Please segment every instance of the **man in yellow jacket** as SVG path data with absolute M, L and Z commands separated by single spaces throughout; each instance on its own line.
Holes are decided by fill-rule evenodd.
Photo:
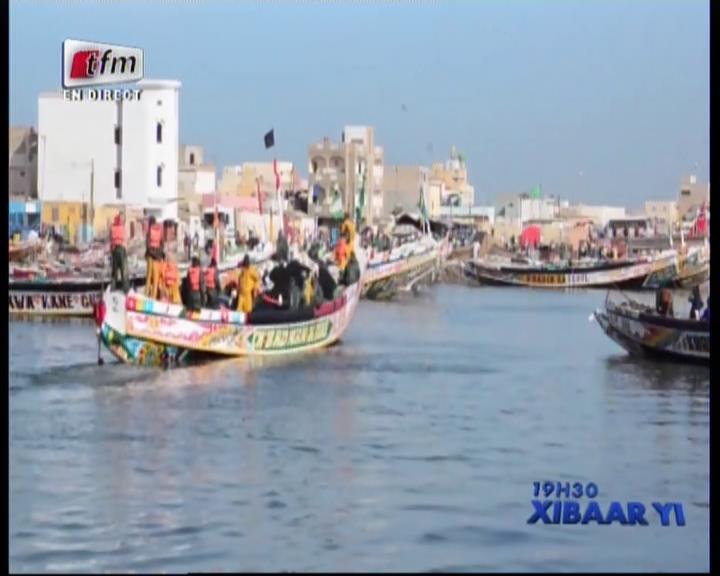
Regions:
M 240 273 L 238 279 L 238 310 L 246 314 L 252 311 L 255 298 L 261 292 L 261 278 L 256 268 L 252 266 L 248 255 L 246 255 L 243 260 Z
M 349 213 L 345 212 L 345 218 L 340 228 L 341 235 L 345 237 L 348 245 L 348 257 L 354 250 L 355 241 L 356 233 L 355 225 L 350 217 Z

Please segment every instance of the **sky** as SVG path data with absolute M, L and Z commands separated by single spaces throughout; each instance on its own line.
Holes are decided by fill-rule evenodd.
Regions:
M 709 6 L 708 0 L 341 0 L 145 1 L 10 0 L 10 124 L 37 126 L 37 95 L 61 87 L 61 44 L 67 38 L 137 46 L 145 49 L 145 78 L 180 79 L 180 144 L 199 144 L 220 173 L 222 166 L 271 159 L 263 144 L 263 134 L 274 127 L 277 158 L 294 162 L 307 177 L 307 146 L 326 137 L 338 142 L 345 125 L 373 125 L 387 164 L 430 164 L 448 159 L 453 144 L 465 157 L 477 204 L 492 203 L 498 194 L 528 192 L 533 186 L 572 202 L 640 207 L 646 199 L 669 200 L 676 198 L 682 176 L 694 173 L 703 181 L 709 180 Z

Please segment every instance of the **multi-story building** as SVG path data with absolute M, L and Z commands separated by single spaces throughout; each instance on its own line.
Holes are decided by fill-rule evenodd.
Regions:
M 222 194 L 249 197 L 257 197 L 258 185 L 265 198 L 272 197 L 276 191 L 276 178 L 272 162 L 247 162 L 239 166 L 228 166 L 224 168 L 218 188 Z M 294 163 L 284 161 L 277 161 L 277 169 L 280 179 L 280 189 L 282 193 L 295 190 L 299 180 L 296 176 Z
M 204 152 L 202 147 L 198 146 L 181 146 L 179 152 L 178 195 L 181 199 L 187 197 L 214 193 L 216 190 L 216 171 L 214 165 L 209 165 L 204 163 Z
M 468 181 L 466 162 L 462 154 L 458 154 L 453 146 L 451 152 L 451 159 L 443 163 L 439 163 L 433 164 L 430 173 L 430 182 L 436 185 L 441 184 L 441 201 L 442 205 L 465 206 L 474 206 L 474 188 Z
M 676 201 L 646 201 L 644 215 L 657 224 L 665 225 L 667 227 L 672 230 L 678 221 L 678 210 Z
M 59 208 L 63 204 L 80 205 L 81 222 L 75 222 L 73 226 L 87 227 L 89 209 L 91 216 L 96 207 L 106 206 L 141 207 L 146 215 L 153 215 L 162 220 L 178 218 L 179 91 L 181 82 L 169 80 L 143 80 L 136 85 L 143 90 L 142 99 L 131 101 L 73 101 L 64 99 L 62 92 L 41 94 L 38 103 L 38 182 L 39 196 L 43 203 Z M 65 225 L 65 221 L 48 223 Z
M 308 150 L 309 164 L 309 201 L 311 213 L 319 217 L 329 217 L 338 205 L 342 211 L 354 212 L 363 190 L 365 194 L 363 212 L 368 224 L 383 214 L 384 153 L 382 147 L 375 145 L 374 131 L 372 127 L 356 126 L 345 126 L 342 136 L 342 142 L 338 144 L 332 143 L 327 137 L 320 143 L 311 145 Z
M 682 220 L 694 218 L 698 209 L 704 204 L 708 209 L 710 205 L 710 184 L 698 182 L 696 176 L 690 176 L 682 180 L 680 192 L 678 197 L 677 206 L 678 218 Z
M 387 216 L 404 212 L 415 213 L 419 212 L 419 205 L 420 199 L 423 194 L 428 205 L 428 212 L 430 212 L 428 193 L 429 168 L 423 166 L 386 166 L 384 172 L 383 185 L 383 206 L 381 214 Z
M 33 127 L 10 127 L 9 134 L 9 198 L 28 200 L 37 198 L 37 133 Z

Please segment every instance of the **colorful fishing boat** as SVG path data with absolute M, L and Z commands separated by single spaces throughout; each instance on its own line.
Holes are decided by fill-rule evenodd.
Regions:
M 342 289 L 337 297 L 316 307 L 297 310 L 260 309 L 247 314 L 226 309 L 190 311 L 183 306 L 160 302 L 132 292 L 127 295 L 116 291 L 106 291 L 100 306 L 99 335 L 103 344 L 122 362 L 156 366 L 160 360 L 189 361 L 198 353 L 220 356 L 264 356 L 303 352 L 328 346 L 338 341 L 347 328 L 355 312 L 363 283 L 358 282 Z
M 543 288 L 595 288 L 602 287 L 643 288 L 649 276 L 660 273 L 676 274 L 677 266 L 677 255 L 675 251 L 669 251 L 653 258 L 619 261 L 596 261 L 558 264 L 532 263 L 515 263 L 504 259 L 497 261 L 489 258 L 468 262 L 465 267 L 466 275 L 484 284 L 510 286 L 519 286 Z
M 595 310 L 593 317 L 608 336 L 631 354 L 671 360 L 698 363 L 709 363 L 710 351 L 710 335 L 709 322 L 701 320 L 683 319 L 661 316 L 651 307 L 628 299 L 619 303 L 606 300 L 605 308 Z

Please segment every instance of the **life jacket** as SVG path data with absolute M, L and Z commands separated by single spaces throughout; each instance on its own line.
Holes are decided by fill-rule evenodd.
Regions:
M 150 236 L 148 246 L 151 249 L 159 249 L 161 245 L 162 237 L 162 228 L 160 224 L 153 224 L 150 228 Z
M 111 247 L 114 248 L 118 246 L 124 246 L 125 242 L 125 234 L 124 225 L 121 223 L 117 223 L 112 225 L 111 230 Z
M 205 281 L 206 289 L 211 290 L 216 289 L 216 268 L 208 267 L 205 272 Z
M 188 272 L 188 277 L 190 289 L 193 292 L 198 292 L 200 289 L 200 272 L 201 272 L 199 267 L 191 267 Z
M 165 283 L 167 287 L 172 287 L 178 284 L 178 271 L 177 266 L 173 263 L 169 262 L 165 264 L 164 273 Z

